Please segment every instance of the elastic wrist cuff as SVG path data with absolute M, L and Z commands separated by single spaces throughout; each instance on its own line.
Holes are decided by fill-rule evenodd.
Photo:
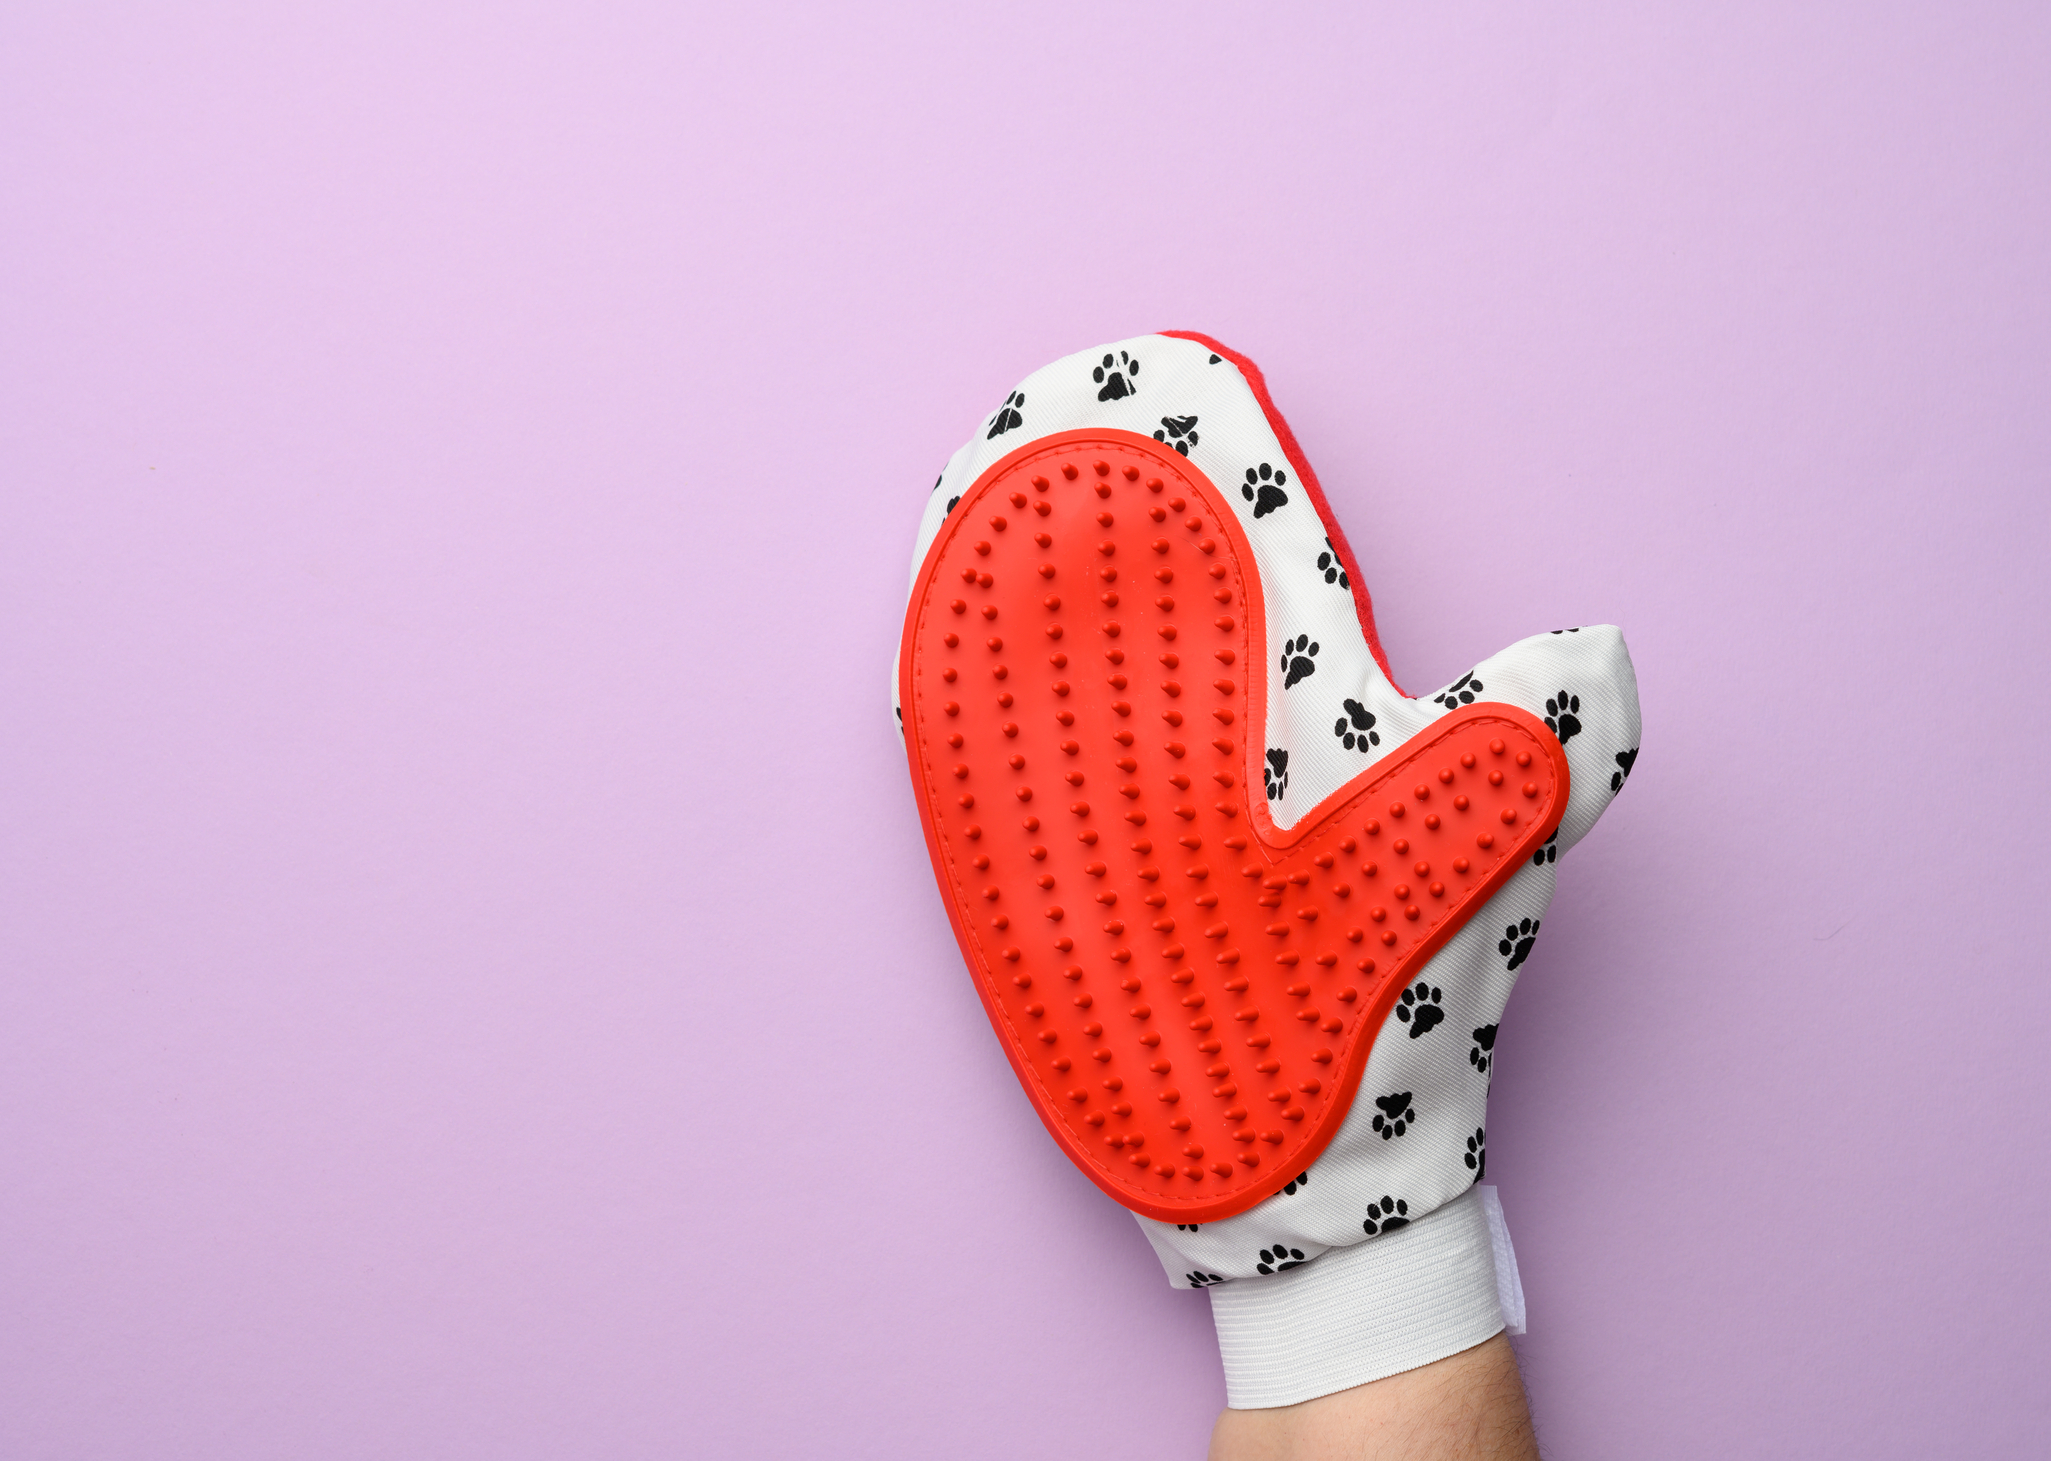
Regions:
M 1271 1276 L 1236 1280 L 1209 1288 L 1231 1409 L 1256 1409 L 1292 1405 L 1425 1365 L 1479 1344 L 1504 1328 L 1487 1216 L 1471 1190 L 1404 1228 L 1324 1255 L 1300 1267 Z

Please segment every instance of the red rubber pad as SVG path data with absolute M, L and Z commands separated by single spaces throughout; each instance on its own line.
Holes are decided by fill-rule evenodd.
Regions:
M 1274 827 L 1261 786 L 1268 643 L 1253 552 L 1224 494 L 1179 454 L 1139 435 L 1098 429 L 1043 438 L 998 462 L 962 497 L 933 544 L 912 593 L 900 660 L 900 701 L 915 787 L 936 872 L 961 947 L 997 1034 L 1048 1130 L 1091 1179 L 1124 1205 L 1161 1221 L 1206 1222 L 1246 1210 L 1308 1166 L 1342 1123 L 1377 1033 L 1395 1000 L 1428 960 L 1557 825 L 1570 787 L 1563 750 L 1541 722 L 1512 706 L 1481 703 L 1450 713 L 1347 785 L 1286 833 Z

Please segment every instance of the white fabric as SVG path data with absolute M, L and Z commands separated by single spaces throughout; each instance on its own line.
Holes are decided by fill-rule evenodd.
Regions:
M 1173 1284 L 1202 1287 L 1253 1280 L 1314 1259 L 1305 1273 L 1346 1256 L 1365 1315 L 1408 1313 L 1400 1296 L 1377 1296 L 1379 1267 L 1364 1250 L 1384 1248 L 1466 1193 L 1486 1172 L 1486 1108 L 1497 1024 L 1554 891 L 1557 857 L 1586 834 L 1629 774 L 1640 742 L 1635 676 L 1620 633 L 1610 626 L 1550 631 L 1511 645 L 1437 693 L 1405 698 L 1383 674 L 1369 650 L 1347 578 L 1300 476 L 1239 368 L 1197 342 L 1150 335 L 1070 356 L 1030 375 L 949 462 L 932 493 L 918 532 L 913 577 L 952 505 L 988 466 L 1038 437 L 1077 428 L 1114 427 L 1154 436 L 1180 449 L 1237 508 L 1260 572 L 1268 632 L 1267 791 L 1276 825 L 1291 827 L 1334 791 L 1460 703 L 1506 701 L 1545 719 L 1562 741 L 1573 781 L 1560 831 L 1429 962 L 1377 1036 L 1353 1107 L 1324 1153 L 1282 1191 L 1242 1214 L 1198 1227 L 1138 1218 Z M 1312 1281 L 1300 1278 L 1272 1293 L 1310 1292 Z
M 1491 1185 L 1481 1185 L 1475 1189 L 1487 1217 L 1496 1272 L 1498 1297 L 1507 1334 L 1522 1335 L 1527 1332 L 1525 1302 L 1514 1250 L 1497 1188 Z
M 1387 1377 L 1469 1349 L 1504 1329 L 1490 1227 L 1483 1205 L 1470 1193 L 1447 1203 L 1427 1217 L 1375 1242 L 1361 1242 L 1289 1271 L 1214 1286 L 1210 1294 L 1231 1409 L 1257 1409 L 1291 1405 Z

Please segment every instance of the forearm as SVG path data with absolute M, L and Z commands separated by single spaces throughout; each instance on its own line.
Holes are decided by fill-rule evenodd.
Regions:
M 1523 1386 L 1507 1336 L 1499 1334 L 1479 1345 L 1425 1366 L 1295 1405 L 1267 1409 L 1222 1411 L 1214 1429 L 1209 1461 L 1536 1461 L 1539 1456 Z

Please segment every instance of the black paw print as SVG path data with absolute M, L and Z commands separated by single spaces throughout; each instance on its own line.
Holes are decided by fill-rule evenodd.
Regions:
M 1399 1021 L 1408 1024 L 1410 1039 L 1420 1038 L 1444 1020 L 1445 1014 L 1441 1004 L 1442 990 L 1421 981 L 1416 985 L 1403 991 L 1396 1012 Z
M 1393 1199 L 1386 1195 L 1377 1202 L 1371 1201 L 1367 1206 L 1363 1229 L 1368 1236 L 1391 1232 L 1409 1224 L 1407 1200 Z
M 1533 866 L 1542 866 L 1556 861 L 1558 828 L 1533 854 Z
M 1579 702 L 1578 696 L 1571 696 L 1562 689 L 1555 698 L 1548 698 L 1545 703 L 1546 714 L 1545 722 L 1549 730 L 1553 731 L 1562 747 L 1584 728 L 1578 718 Z
M 1474 1044 L 1469 1053 L 1470 1064 L 1480 1073 L 1486 1074 L 1492 1066 L 1492 1053 L 1498 1029 L 1496 1023 L 1475 1029 L 1472 1033 Z
M 1307 1173 L 1300 1173 L 1297 1177 L 1285 1184 L 1282 1190 L 1283 1194 L 1292 1196 L 1301 1188 L 1307 1187 Z
M 1613 795 L 1619 791 L 1631 773 L 1639 749 L 1635 747 L 1626 751 L 1617 753 L 1614 759 L 1619 769 L 1612 775 L 1611 788 Z
M 1265 462 L 1255 468 L 1247 468 L 1245 474 L 1246 481 L 1241 489 L 1243 498 L 1255 504 L 1253 516 L 1257 519 L 1288 503 L 1288 496 L 1282 489 L 1288 480 L 1286 472 L 1278 471 Z
M 1321 553 L 1316 561 L 1316 566 L 1327 584 L 1335 583 L 1342 589 L 1350 589 L 1350 580 L 1338 555 L 1328 536 L 1325 539 L 1326 551 Z
M 1485 1129 L 1477 1127 L 1473 1135 L 1466 1140 L 1466 1150 L 1463 1157 L 1464 1163 L 1474 1174 L 1473 1180 L 1478 1183 L 1485 1173 Z
M 1192 1289 L 1199 1289 L 1227 1281 L 1222 1276 L 1210 1273 L 1196 1272 L 1190 1272 L 1184 1276 Z
M 1484 686 L 1470 671 L 1445 690 L 1433 697 L 1435 702 L 1450 708 L 1473 703 Z
M 986 439 L 992 439 L 1023 424 L 1020 408 L 1026 403 L 1023 393 L 1015 391 L 1009 395 L 991 421 Z
M 1319 645 L 1311 641 L 1306 633 L 1285 641 L 1280 663 L 1285 673 L 1285 690 L 1315 673 L 1315 657 L 1319 652 Z
M 1508 958 L 1507 969 L 1513 971 L 1523 963 L 1533 948 L 1540 925 L 1539 920 L 1526 918 L 1507 926 L 1505 936 L 1499 943 L 1499 953 Z
M 1193 1223 L 1187 1224 L 1178 1223 L 1176 1226 L 1179 1231 L 1197 1232 L 1201 1225 Z
M 1093 369 L 1091 378 L 1100 385 L 1097 398 L 1101 403 L 1123 399 L 1136 392 L 1136 377 L 1140 369 L 1140 362 L 1123 350 L 1104 355 L 1100 365 Z
M 1285 793 L 1288 779 L 1288 751 L 1279 749 L 1269 749 L 1266 753 L 1266 761 L 1263 769 L 1267 798 L 1271 801 L 1279 801 Z
M 1195 429 L 1199 417 L 1191 415 L 1183 417 L 1161 417 L 1161 427 L 1153 433 L 1154 439 L 1170 444 L 1182 455 L 1188 456 L 1190 448 L 1198 444 L 1200 439 Z
M 1416 1121 L 1411 1092 L 1398 1092 L 1382 1097 L 1375 1097 L 1373 1103 L 1380 1113 L 1373 1118 L 1372 1129 L 1386 1141 L 1403 1134 Z
M 1334 734 L 1346 749 L 1367 752 L 1371 747 L 1379 744 L 1380 736 L 1374 728 L 1378 719 L 1360 703 L 1350 698 L 1341 701 L 1345 714 L 1335 722 Z
M 1276 1244 L 1272 1249 L 1265 1248 L 1260 1251 L 1257 1271 L 1264 1275 L 1286 1271 L 1300 1265 L 1307 1260 L 1301 1250 Z

